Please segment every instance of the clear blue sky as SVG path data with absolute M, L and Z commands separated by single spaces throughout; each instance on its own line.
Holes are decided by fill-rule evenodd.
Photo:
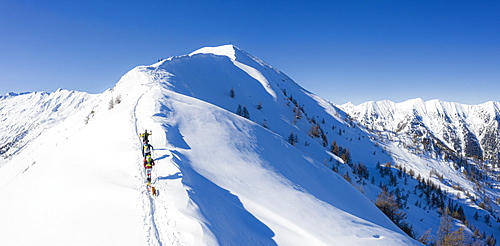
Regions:
M 0 0 L 0 93 L 34 91 L 53 91 L 62 88 L 98 93 L 113 86 L 123 74 L 138 65 L 152 64 L 160 58 L 172 55 L 183 55 L 205 46 L 215 46 L 231 43 L 276 67 L 307 89 L 324 98 L 339 104 L 351 101 L 356 104 L 366 101 L 388 99 L 398 102 L 419 97 L 426 100 L 437 99 L 476 105 L 491 100 L 500 102 L 500 1 L 489 0 L 473 1 L 451 0 L 359 1 L 353 0 L 333 1 L 303 1 L 223 0 L 128 1 L 108 0 L 104 1 Z

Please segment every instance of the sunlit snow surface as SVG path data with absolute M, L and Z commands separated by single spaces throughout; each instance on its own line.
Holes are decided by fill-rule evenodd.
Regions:
M 292 125 L 294 115 L 287 102 L 284 91 L 298 100 L 310 114 L 321 115 L 329 125 L 344 126 L 340 114 L 334 106 L 304 90 L 284 74 L 233 46 L 204 49 L 186 56 L 174 57 L 150 66 L 140 66 L 125 74 L 113 89 L 97 95 L 58 96 L 61 91 L 51 93 L 69 113 L 55 119 L 49 112 L 53 107 L 40 111 L 32 111 L 40 106 L 38 101 L 17 100 L 23 95 L 0 98 L 0 105 L 14 105 L 22 111 L 12 111 L 2 106 L 0 113 L 6 118 L 17 117 L 19 122 L 7 121 L 3 128 L 15 127 L 27 128 L 33 120 L 21 112 L 31 112 L 55 121 L 29 140 L 0 167 L 0 245 L 410 245 L 418 243 L 407 236 L 383 215 L 369 199 L 324 164 L 324 160 L 334 157 L 313 138 L 308 145 L 292 146 L 286 140 L 291 131 L 296 133 L 303 144 L 308 138 L 309 122 L 304 118 Z M 154 147 L 155 169 L 152 176 L 160 194 L 154 198 L 148 195 L 144 182 L 139 134 L 145 130 L 152 130 L 151 142 Z M 352 150 L 353 156 L 366 157 L 378 148 L 367 137 L 359 141 L 360 150 Z M 234 114 L 239 104 L 248 108 L 250 120 Z M 0 136 L 3 140 L 12 136 L 7 130 Z M 235 98 L 228 96 L 231 88 L 235 90 Z M 109 105 L 119 97 L 122 102 Z M 354 136 L 354 129 L 347 133 Z

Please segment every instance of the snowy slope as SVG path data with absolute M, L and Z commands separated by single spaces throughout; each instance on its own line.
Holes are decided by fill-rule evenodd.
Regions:
M 336 139 L 340 144 L 347 145 L 354 140 L 360 148 L 352 149 L 353 159 L 368 160 L 372 152 L 382 150 L 368 139 L 365 133 L 345 122 L 343 112 L 302 88 L 285 75 L 258 59 L 230 45 L 199 50 L 186 56 L 173 57 L 150 66 L 140 66 L 126 73 L 113 89 L 89 98 L 69 115 L 31 140 L 0 169 L 0 219 L 0 245 L 284 245 L 410 245 L 418 243 L 407 236 L 379 211 L 371 201 L 331 169 L 334 162 L 342 161 L 323 147 L 321 138 L 307 136 L 313 122 L 320 122 L 329 141 Z M 152 199 L 145 189 L 138 134 L 145 129 L 153 130 L 152 141 L 156 166 L 153 176 L 160 195 Z M 235 115 L 239 105 L 248 109 L 249 119 Z M 296 146 L 289 145 L 287 138 L 292 132 L 300 139 Z M 302 118 L 295 119 L 294 104 L 303 107 Z M 122 102 L 108 105 L 118 97 Z M 391 158 L 379 152 L 382 160 Z M 231 87 L 236 94 L 230 98 Z M 16 116 L 1 109 L 1 113 Z M 27 120 L 20 125 L 29 125 Z
M 80 110 L 85 107 L 98 96 L 82 92 L 70 91 L 60 89 L 53 93 L 39 92 L 17 94 L 11 93 L 4 96 L 0 97 L 0 117 L 3 121 L 0 125 L 0 167 L 13 155 L 20 151 L 27 143 L 34 139 L 47 129 L 59 123 L 70 115 L 76 110 Z
M 342 105 L 341 107 L 353 117 L 364 125 L 373 130 L 382 131 L 390 131 L 401 135 L 410 132 L 415 129 L 415 125 L 419 125 L 425 130 L 441 141 L 450 149 L 464 156 L 475 156 L 498 160 L 500 151 L 500 143 L 498 140 L 500 136 L 500 103 L 496 102 L 489 102 L 478 105 L 467 105 L 451 102 L 445 102 L 438 100 L 424 101 L 421 99 L 414 99 L 400 103 L 396 103 L 389 101 L 367 102 L 356 106 L 351 104 Z
M 136 140 L 132 121 L 130 116 L 134 105 L 134 100 L 128 100 L 108 111 L 108 103 L 102 103 L 101 98 L 110 98 L 113 93 L 109 91 L 85 102 L 87 106 L 71 112 L 70 116 L 55 126 L 43 132 L 40 136 L 29 142 L 25 148 L 0 169 L 0 197 L 1 229 L 0 245 L 127 245 L 141 245 L 148 239 L 144 231 L 145 218 L 147 214 L 146 197 L 138 187 L 140 180 L 140 168 L 134 165 L 139 159 L 135 153 L 138 148 L 131 143 Z M 92 110 L 96 114 L 85 124 L 86 118 Z M 134 98 L 135 95 L 123 95 L 124 99 L 129 97 Z M 136 91 L 131 87 L 130 92 Z
M 372 136 L 393 158 L 392 163 L 410 169 L 415 173 L 413 179 L 417 175 L 435 184 L 446 193 L 446 205 L 450 204 L 463 207 L 467 223 L 455 221 L 456 227 L 464 227 L 469 235 L 475 233 L 474 237 L 485 239 L 489 235 L 493 236 L 498 240 L 499 236 L 498 229 L 500 225 L 500 181 L 499 177 L 500 169 L 498 162 L 499 147 L 500 103 L 496 102 L 489 102 L 478 105 L 467 105 L 451 102 L 445 102 L 438 100 L 424 101 L 420 99 L 413 99 L 400 103 L 396 103 L 389 101 L 367 102 L 359 105 L 347 104 L 338 106 L 347 112 L 353 120 L 370 132 Z M 430 228 L 435 233 L 439 224 L 438 209 L 427 203 L 421 193 L 415 192 L 408 200 L 408 219 L 412 224 L 415 230 L 421 233 Z M 413 180 L 407 185 L 399 185 L 399 188 L 413 189 L 418 183 Z M 431 223 L 421 223 L 430 220 L 435 221 Z M 484 232 L 485 236 L 476 236 Z

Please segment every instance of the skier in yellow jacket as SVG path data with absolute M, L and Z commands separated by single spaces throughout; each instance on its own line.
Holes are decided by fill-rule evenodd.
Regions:
M 141 134 L 140 135 L 141 139 L 142 137 L 143 142 L 148 143 L 149 141 L 148 137 L 151 135 L 152 135 L 152 131 L 149 132 L 149 134 L 146 128 L 145 131 L 145 132 Z

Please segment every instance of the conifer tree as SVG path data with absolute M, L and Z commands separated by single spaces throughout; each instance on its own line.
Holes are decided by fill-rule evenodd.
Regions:
M 235 92 L 233 87 L 231 87 L 229 94 L 231 98 L 234 98 L 235 96 Z
M 404 219 L 405 219 L 406 215 L 403 212 L 399 211 L 399 206 L 393 194 L 392 194 L 386 190 L 383 190 L 379 195 L 376 200 L 376 206 L 394 222 L 396 223 Z
M 345 173 L 343 177 L 344 179 L 350 183 L 352 182 L 350 177 L 348 173 Z
M 491 235 L 490 235 L 486 238 L 485 242 L 486 240 L 486 244 L 489 246 L 493 246 L 496 245 L 496 239 Z
M 437 236 L 438 237 L 436 243 L 437 246 L 441 246 L 450 245 L 451 241 L 449 238 L 452 232 L 452 221 L 450 216 L 448 216 L 449 212 L 449 211 L 448 207 L 446 207 L 441 216 L 441 220 L 440 225 L 438 229 Z
M 342 160 L 343 160 L 345 164 L 351 164 L 352 162 L 351 155 L 349 149 L 345 148 L 343 150 L 342 148 L 341 154 L 340 156 Z
M 289 143 L 294 146 L 296 145 L 297 142 L 298 144 L 298 139 L 297 135 L 296 135 L 292 132 L 291 132 L 287 140 L 288 142 Z
M 375 204 L 383 213 L 401 229 L 408 235 L 412 238 L 414 236 L 412 226 L 408 224 L 405 220 L 406 218 L 406 214 L 400 210 L 400 207 L 396 200 L 395 196 L 384 188 L 377 198 Z
M 244 118 L 249 119 L 250 119 L 250 116 L 249 111 L 248 111 L 246 106 L 243 106 L 242 115 Z
M 122 100 L 121 94 L 119 94 L 115 99 L 115 103 L 118 104 L 120 104 Z
M 337 140 L 333 140 L 331 144 L 331 152 L 338 156 L 339 154 L 339 147 L 336 141 Z
M 487 214 L 484 216 L 484 223 L 490 226 L 491 226 L 490 216 Z
M 322 140 L 322 145 L 323 147 L 327 147 L 328 143 L 328 140 L 326 135 L 322 132 L 321 138 Z
M 236 113 L 237 115 L 242 116 L 242 112 L 243 112 L 241 104 L 238 104 L 237 110 Z
M 311 126 L 310 130 L 308 134 L 310 137 L 319 138 L 321 136 L 321 132 L 322 132 L 319 124 L 314 124 L 316 125 Z
M 114 108 L 114 101 L 112 97 L 111 100 L 109 102 L 108 106 L 108 110 L 110 110 Z
M 418 241 L 426 245 L 428 245 L 433 241 L 432 238 L 431 234 L 432 230 L 430 229 L 426 231 L 418 238 Z
M 455 231 L 452 230 L 452 219 L 450 216 L 450 211 L 447 206 L 442 213 L 441 218 L 441 222 L 439 228 L 438 227 L 436 246 L 455 246 L 468 245 L 465 235 L 464 230 L 462 227 Z

